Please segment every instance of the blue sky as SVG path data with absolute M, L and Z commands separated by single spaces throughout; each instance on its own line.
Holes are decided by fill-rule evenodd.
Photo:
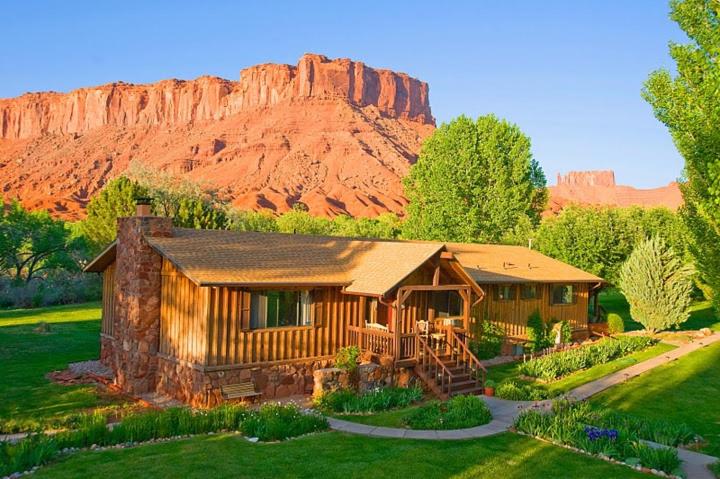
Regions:
M 439 123 L 464 113 L 473 117 L 491 112 L 517 123 L 532 139 L 534 156 L 539 160 L 552 184 L 557 172 L 587 169 L 615 169 L 618 182 L 643 187 L 657 186 L 674 180 L 681 174 L 682 162 L 665 128 L 655 120 L 649 107 L 640 97 L 642 83 L 653 69 L 673 66 L 667 52 L 668 40 L 683 41 L 685 36 L 668 17 L 668 3 L 663 0 L 524 1 L 426 2 L 271 2 L 72 2 L 4 1 L 1 10 L 4 40 L 0 46 L 0 97 L 13 97 L 28 91 L 61 91 L 119 80 L 138 83 L 174 77 L 188 79 L 207 74 L 237 79 L 240 69 L 263 62 L 294 63 L 305 51 L 361 60 L 369 65 L 403 71 L 429 83 L 432 110 Z

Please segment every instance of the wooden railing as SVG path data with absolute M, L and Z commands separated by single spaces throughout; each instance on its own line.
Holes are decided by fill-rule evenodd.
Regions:
M 451 329 L 447 336 L 449 349 L 451 357 L 460 366 L 464 368 L 464 372 L 470 374 L 470 377 L 475 378 L 477 386 L 484 385 L 487 371 L 478 358 L 470 350 L 464 333 L 460 333 Z
M 432 388 L 440 388 L 434 392 L 442 397 L 446 397 L 452 389 L 453 374 L 422 337 L 416 335 L 416 343 L 419 351 L 418 358 L 417 368 L 425 377 L 425 382 Z
M 417 334 L 415 333 L 406 333 L 400 334 L 399 341 L 399 349 L 398 360 L 416 359 L 417 354 L 417 340 L 416 342 Z
M 375 354 L 394 356 L 394 345 L 395 337 L 393 333 L 369 328 L 362 328 L 355 326 L 348 326 L 349 339 L 349 343 L 357 345 L 363 350 L 370 351 Z

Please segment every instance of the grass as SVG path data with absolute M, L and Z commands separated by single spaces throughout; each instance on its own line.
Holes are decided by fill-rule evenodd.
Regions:
M 80 385 L 66 386 L 52 383 L 45 376 L 49 371 L 66 369 L 68 363 L 97 358 L 99 354 L 100 307 L 98 303 L 32 309 L 0 311 L 0 403 L 0 429 L 8 432 L 18 429 L 30 429 L 45 425 L 75 411 L 115 403 L 117 398 L 99 395 L 95 387 L 91 385 Z M 51 330 L 47 333 L 37 333 L 32 330 L 42 321 L 48 323 Z
M 629 305 L 620 291 L 616 289 L 612 288 L 603 290 L 600 294 L 599 302 L 608 313 L 617 313 L 624 319 L 626 331 L 644 330 L 643 325 L 631 319 Z M 679 330 L 684 331 L 698 330 L 707 327 L 714 331 L 720 331 L 720 320 L 714 312 L 711 305 L 710 301 L 697 301 L 692 305 L 690 318 L 684 323 L 680 325 Z
M 578 371 L 558 380 L 545 384 L 535 383 L 549 392 L 552 397 L 566 393 L 572 389 L 620 370 L 646 360 L 662 354 L 675 348 L 675 346 L 663 343 L 659 343 L 644 350 L 633 353 L 627 356 L 610 361 L 604 364 L 600 364 L 584 370 Z M 515 362 L 489 367 L 487 378 L 499 383 L 506 379 L 514 378 L 518 379 L 520 375 L 518 368 L 520 363 Z M 522 381 L 526 383 L 533 383 L 530 381 Z
M 155 477 L 214 478 L 235 477 L 262 478 L 316 478 L 412 477 L 465 479 L 502 477 L 508 479 L 536 477 L 604 479 L 608 477 L 619 478 L 642 478 L 646 476 L 630 469 L 576 454 L 567 450 L 525 437 L 508 433 L 481 439 L 460 441 L 423 441 L 376 438 L 332 432 L 312 435 L 281 443 L 267 444 L 252 444 L 237 436 L 227 435 L 207 436 L 128 449 L 81 453 L 70 457 L 60 463 L 40 469 L 33 477 L 61 479 L 81 477 L 107 479 L 133 477 Z
M 686 424 L 707 441 L 702 450 L 711 455 L 720 456 L 720 368 L 720 343 L 716 343 L 670 363 L 663 365 L 625 383 L 611 388 L 590 399 L 594 404 L 629 413 L 642 418 L 661 419 Z

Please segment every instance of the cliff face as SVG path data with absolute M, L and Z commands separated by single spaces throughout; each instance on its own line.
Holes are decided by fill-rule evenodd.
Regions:
M 301 200 L 316 214 L 374 215 L 386 211 L 401 212 L 405 202 L 400 181 L 418 153 L 422 139 L 435 128 L 430 109 L 427 84 L 401 73 L 371 68 L 362 63 L 310 54 L 303 56 L 296 66 L 264 64 L 242 70 L 239 82 L 205 76 L 192 81 L 168 80 L 146 85 L 119 83 L 75 90 L 69 93 L 30 93 L 17 98 L 0 100 L 0 183 L 5 197 L 18 197 L 29 207 L 50 209 L 61 216 L 79 217 L 87 200 L 110 179 L 122 173 L 132 160 L 207 182 L 225 191 L 234 204 L 243 208 L 268 208 L 281 212 Z
M 215 77 L 202 77 L 192 81 L 168 80 L 149 85 L 136 85 L 116 83 L 90 88 L 82 88 L 66 94 L 52 93 L 30 93 L 14 99 L 0 100 L 1 137 L 7 139 L 26 139 L 48 134 L 81 134 L 105 126 L 122 127 L 179 126 L 205 120 L 221 120 L 244 111 L 273 106 L 289 101 L 311 99 L 336 99 L 360 107 L 375 106 L 381 114 L 393 118 L 410 120 L 425 124 L 433 124 L 429 103 L 427 84 L 403 74 L 369 68 L 362 63 L 343 59 L 332 61 L 321 55 L 304 55 L 296 66 L 268 64 L 255 66 L 242 71 L 240 81 L 234 82 Z
M 662 187 L 650 189 L 638 189 L 630 186 L 616 185 L 614 172 L 609 170 L 603 171 L 574 171 L 564 175 L 557 174 L 557 185 L 549 188 L 550 197 L 547 213 L 557 213 L 568 204 L 614 206 L 627 207 L 625 206 L 664 207 L 675 210 L 683 204 L 682 196 L 677 183 L 674 182 Z

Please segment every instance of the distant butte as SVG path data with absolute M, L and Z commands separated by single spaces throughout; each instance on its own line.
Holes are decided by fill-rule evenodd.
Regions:
M 550 198 L 547 213 L 556 213 L 569 204 L 590 205 L 615 206 L 624 207 L 628 206 L 657 207 L 665 207 L 675 210 L 683 204 L 682 196 L 677 183 L 673 182 L 665 186 L 649 189 L 638 189 L 633 187 L 616 184 L 614 172 L 610 170 L 602 171 L 572 171 L 565 175 L 557 174 L 557 185 L 549 187 Z
M 344 213 L 356 216 L 371 216 L 388 211 L 402 213 L 406 201 L 402 194 L 401 179 L 416 159 L 422 140 L 435 129 L 430 107 L 428 85 L 405 74 L 370 67 L 347 59 L 331 60 L 321 55 L 305 54 L 296 65 L 261 64 L 242 70 L 238 82 L 210 76 L 191 80 L 166 80 L 142 86 L 120 82 L 63 93 L 30 93 L 0 102 L 0 184 L 4 198 L 19 197 L 27 207 L 50 209 L 56 216 L 79 218 L 86 203 L 108 181 L 124 172 L 132 160 L 212 184 L 226 192 L 235 206 L 251 209 L 268 208 L 277 212 L 285 211 L 298 201 L 307 204 L 312 213 L 331 216 Z

